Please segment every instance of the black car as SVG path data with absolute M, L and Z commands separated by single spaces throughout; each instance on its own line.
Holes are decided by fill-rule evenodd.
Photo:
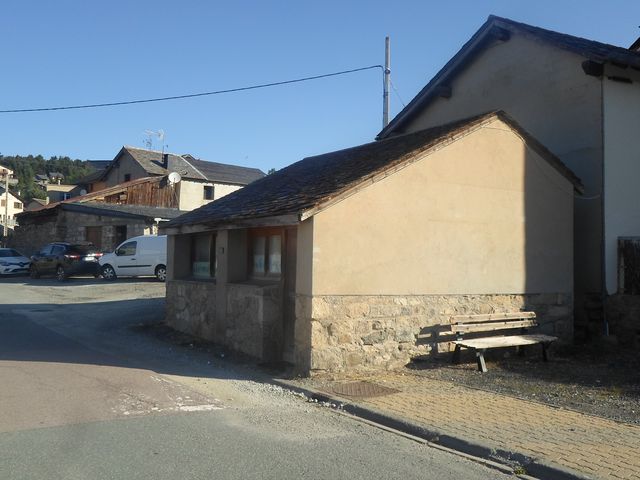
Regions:
M 37 278 L 43 275 L 55 275 L 58 280 L 62 281 L 70 276 L 79 275 L 90 275 L 99 276 L 99 265 L 98 261 L 102 254 L 93 244 L 87 243 L 75 244 L 58 242 L 49 244 L 44 247 L 36 254 L 31 257 L 31 262 L 30 273 L 32 278 Z

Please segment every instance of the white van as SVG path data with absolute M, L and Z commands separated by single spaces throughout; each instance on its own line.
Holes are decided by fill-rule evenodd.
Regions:
M 161 281 L 166 281 L 167 235 L 154 236 L 146 235 L 131 238 L 119 245 L 113 253 L 104 254 L 99 261 L 102 277 L 107 280 L 113 280 L 120 276 L 154 276 Z

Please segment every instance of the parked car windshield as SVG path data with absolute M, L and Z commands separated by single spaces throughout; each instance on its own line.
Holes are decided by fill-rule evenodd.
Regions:
M 20 253 L 15 250 L 11 249 L 0 249 L 0 257 L 18 257 L 22 256 Z

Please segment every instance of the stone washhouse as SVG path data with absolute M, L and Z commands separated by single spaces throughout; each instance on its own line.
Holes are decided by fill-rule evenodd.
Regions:
M 573 198 L 582 188 L 579 180 L 563 163 L 503 112 L 490 112 L 460 121 L 306 159 L 286 167 L 216 201 L 164 224 L 161 228 L 168 236 L 167 322 L 172 327 L 205 338 L 266 361 L 288 360 L 302 375 L 325 371 L 401 367 L 413 358 L 449 349 L 436 332 L 455 314 L 535 310 L 544 331 L 571 342 L 573 323 Z

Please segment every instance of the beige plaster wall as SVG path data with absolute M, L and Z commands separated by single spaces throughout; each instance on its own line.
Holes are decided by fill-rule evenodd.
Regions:
M 578 176 L 585 185 L 585 198 L 600 194 L 602 161 L 602 137 L 601 80 L 583 73 L 581 67 L 584 57 L 514 34 L 508 42 L 496 42 L 484 51 L 452 83 L 452 98 L 437 98 L 404 130 L 413 131 L 495 109 L 503 109 L 513 117 L 530 133 L 562 159 Z M 575 236 L 580 239 L 575 246 L 575 275 L 577 292 L 600 291 L 601 281 L 600 268 L 601 207 L 599 197 L 575 201 Z
M 640 236 L 640 215 L 638 187 L 640 180 L 640 151 L 637 146 L 637 135 L 640 122 L 640 73 L 608 67 L 607 76 L 618 75 L 632 79 L 634 83 L 624 83 L 607 79 L 603 80 L 604 92 L 604 104 L 605 171 L 604 175 L 606 196 L 605 201 L 605 240 L 606 286 L 608 294 L 615 294 L 618 288 L 617 267 L 617 239 L 621 236 Z
M 10 192 L 6 192 L 4 189 L 4 183 L 1 183 L 2 189 L 0 192 L 0 223 L 4 224 L 5 216 L 8 213 L 9 225 L 13 225 L 15 221 L 15 216 L 23 212 L 24 208 L 23 202 Z M 6 207 L 7 203 L 8 201 L 8 210 Z M 18 203 L 19 207 L 15 208 Z
M 124 152 L 121 156 L 116 166 L 111 169 L 104 181 L 104 188 L 114 186 L 124 182 L 124 178 L 125 174 L 130 174 L 132 180 L 149 176 L 149 175 L 132 157 L 128 152 Z
M 313 221 L 312 295 L 497 294 L 573 292 L 572 237 L 573 186 L 529 148 L 501 121 L 497 120 L 317 214 Z M 299 242 L 304 244 L 305 228 L 300 228 Z M 309 288 L 300 280 L 299 286 Z
M 180 183 L 179 196 L 179 204 L 181 210 L 192 210 L 209 203 L 213 200 L 204 200 L 204 186 L 214 186 L 214 199 L 215 200 L 243 187 L 238 185 L 222 184 L 210 182 L 196 182 L 183 179 Z

